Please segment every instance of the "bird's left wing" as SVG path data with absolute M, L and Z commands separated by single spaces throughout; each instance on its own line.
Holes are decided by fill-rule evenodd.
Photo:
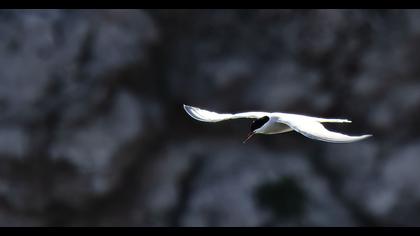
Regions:
M 327 142 L 338 143 L 345 143 L 354 142 L 365 139 L 372 136 L 372 135 L 351 136 L 328 130 L 319 122 L 316 120 L 308 117 L 298 116 L 287 116 L 282 118 L 277 121 L 285 124 L 289 126 L 296 131 L 309 138 Z
M 269 113 L 263 112 L 246 112 L 233 114 L 227 113 L 223 113 L 223 114 L 210 111 L 191 106 L 183 104 L 184 108 L 187 113 L 193 118 L 200 121 L 207 122 L 217 122 L 225 120 L 243 118 L 257 119 L 262 117 L 265 116 L 269 115 Z

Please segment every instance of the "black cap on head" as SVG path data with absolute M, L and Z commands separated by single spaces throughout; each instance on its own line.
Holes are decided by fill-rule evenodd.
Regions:
M 260 128 L 261 127 L 267 122 L 269 121 L 269 117 L 268 116 L 264 116 L 264 117 L 254 120 L 251 124 L 251 131 L 255 131 L 255 130 Z

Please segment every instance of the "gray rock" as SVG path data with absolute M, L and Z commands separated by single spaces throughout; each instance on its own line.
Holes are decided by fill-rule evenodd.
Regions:
M 45 224 L 45 220 L 39 217 L 32 216 L 26 215 L 23 213 L 18 213 L 5 209 L 2 208 L 0 212 L 0 226 L 3 227 L 37 227 L 44 226 Z
M 2 106 L 2 113 L 0 118 L 8 120 L 21 120 L 24 116 L 27 123 L 32 119 L 39 119 L 48 115 L 44 112 L 59 106 L 67 104 L 73 99 L 79 99 L 95 91 L 93 87 L 101 88 L 91 81 L 99 77 L 103 79 L 116 70 L 120 70 L 134 63 L 145 63 L 148 46 L 158 38 L 157 33 L 152 21 L 141 11 L 74 11 L 52 10 L 38 11 L 26 10 L 22 11 L 2 12 L 9 15 L 8 21 L 0 23 L 0 30 L 3 39 L 0 48 L 4 56 L 0 58 L 0 64 L 5 68 L 0 71 L 0 99 Z
M 72 204 L 77 205 L 93 196 L 106 194 L 115 186 L 127 165 L 132 161 L 133 156 L 121 154 L 124 149 L 130 149 L 129 145 L 135 145 L 139 138 L 142 138 L 145 134 L 146 117 L 141 107 L 134 97 L 122 91 L 115 100 L 115 102 L 108 114 L 104 114 L 84 125 L 77 127 L 65 127 L 58 129 L 55 140 L 50 147 L 49 153 L 55 162 L 63 162 L 68 163 L 74 168 L 74 172 L 57 180 L 54 186 L 54 197 Z M 69 191 L 72 192 L 72 197 L 68 195 Z
M 417 185 L 417 181 L 419 176 L 417 167 L 420 165 L 417 155 L 420 150 L 420 143 L 416 141 L 409 144 L 405 145 L 399 150 L 392 153 L 391 154 L 384 164 L 381 175 L 382 185 L 382 191 L 378 193 L 374 192 L 372 193 L 373 197 L 378 199 L 374 202 L 380 202 L 372 205 L 377 207 L 371 209 L 375 212 L 381 212 L 380 216 L 384 218 L 385 221 L 395 225 L 417 225 L 420 223 L 419 218 L 420 216 L 414 206 L 416 205 L 420 197 L 420 189 Z M 381 204 L 380 207 L 376 205 Z
M 10 126 L 6 127 L 0 128 L 0 158 L 23 159 L 28 153 L 28 149 L 30 145 L 29 142 L 29 136 L 26 131 L 22 127 L 16 126 L 14 127 Z
M 142 11 L 136 10 L 116 11 L 100 10 L 96 11 L 52 10 L 10 10 L 0 12 L 1 57 L 0 58 L 0 142 L 0 160 L 2 168 L 1 199 L 8 207 L 36 215 L 48 211 L 49 207 L 61 204 L 80 209 L 91 198 L 105 195 L 113 189 L 135 154 L 128 153 L 144 135 L 144 126 L 154 127 L 161 116 L 160 105 L 144 96 L 140 98 L 120 88 L 118 84 L 121 79 L 119 72 L 147 62 L 148 49 L 158 38 L 157 30 L 152 20 Z M 43 214 L 43 220 L 48 220 L 48 214 Z M 156 126 L 156 131 L 161 127 Z
M 168 224 L 187 226 L 259 226 L 268 224 L 283 225 L 312 225 L 316 226 L 331 225 L 354 225 L 353 220 L 343 205 L 331 193 L 328 185 L 323 178 L 317 175 L 301 153 L 280 153 L 268 152 L 252 146 L 246 147 L 239 143 L 233 143 L 227 140 L 215 141 L 211 140 L 189 141 L 185 144 L 173 144 L 160 155 L 153 168 L 150 168 L 150 174 L 147 180 L 155 180 L 148 184 L 149 190 L 142 191 L 144 204 L 147 214 L 143 217 L 153 222 L 161 222 L 166 220 Z M 297 211 L 298 215 L 280 215 L 269 207 L 275 206 L 287 209 L 289 202 L 282 202 L 281 198 L 272 202 L 271 193 L 285 195 L 294 193 L 278 192 L 276 188 L 281 188 L 284 180 L 287 186 L 289 180 L 305 200 L 294 204 L 301 212 Z M 164 179 L 156 178 L 162 175 L 169 177 Z M 172 215 L 173 218 L 168 219 L 163 216 Z M 293 199 L 288 199 L 293 203 Z

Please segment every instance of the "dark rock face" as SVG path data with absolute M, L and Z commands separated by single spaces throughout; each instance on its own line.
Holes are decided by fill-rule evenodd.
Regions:
M 167 226 L 346 226 L 369 225 L 419 225 L 419 140 L 420 72 L 417 58 L 420 38 L 420 12 L 412 10 L 175 10 L 2 10 L 0 17 L 0 226 L 88 225 Z M 256 136 L 245 145 L 241 144 L 251 121 L 242 120 L 217 123 L 200 123 L 190 119 L 183 111 L 182 104 L 188 104 L 223 112 L 258 110 L 293 112 L 316 116 L 346 118 L 354 122 L 349 125 L 328 125 L 333 129 L 353 134 L 372 133 L 374 137 L 361 142 L 349 144 L 331 144 L 310 140 L 296 133 L 268 136 Z

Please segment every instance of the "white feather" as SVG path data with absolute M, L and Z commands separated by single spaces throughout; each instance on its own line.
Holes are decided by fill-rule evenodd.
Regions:
M 227 113 L 222 114 L 186 105 L 184 105 L 185 111 L 194 119 L 205 122 L 219 122 L 225 120 L 243 118 L 258 119 L 267 116 L 270 118 L 270 122 L 265 123 L 262 127 L 255 131 L 257 133 L 266 134 L 283 133 L 285 128 L 274 123 L 281 123 L 309 138 L 322 141 L 336 143 L 348 143 L 362 140 L 372 136 L 372 135 L 351 136 L 328 130 L 320 123 L 322 122 L 349 123 L 352 121 L 345 119 L 332 119 L 313 117 L 302 115 L 286 113 L 252 112 L 246 112 L 233 114 Z M 279 128 L 278 132 L 275 131 Z

